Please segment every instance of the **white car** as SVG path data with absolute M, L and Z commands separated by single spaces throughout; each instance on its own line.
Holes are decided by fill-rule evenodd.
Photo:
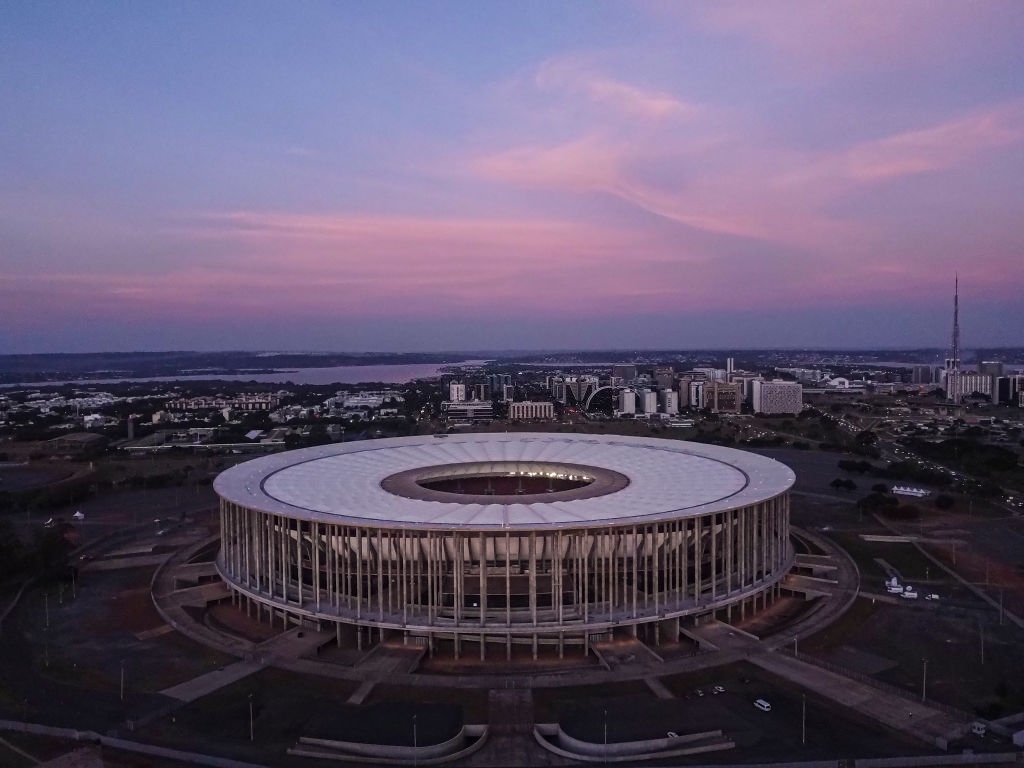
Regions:
M 925 600 L 933 601 L 937 601 L 941 599 L 940 598 L 938 594 L 935 593 L 925 594 Z

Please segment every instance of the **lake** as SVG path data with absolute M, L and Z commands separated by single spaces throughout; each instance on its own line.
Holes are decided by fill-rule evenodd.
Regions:
M 157 377 L 84 379 L 64 381 L 40 381 L 1 385 L 5 387 L 35 387 L 72 385 L 97 385 L 130 382 L 136 383 L 215 380 L 287 384 L 324 385 L 334 383 L 355 384 L 367 382 L 381 382 L 391 384 L 399 384 L 422 378 L 433 378 L 442 375 L 442 367 L 480 365 L 489 361 L 483 360 L 468 360 L 452 363 L 403 364 L 298 368 L 268 373 L 182 375 Z

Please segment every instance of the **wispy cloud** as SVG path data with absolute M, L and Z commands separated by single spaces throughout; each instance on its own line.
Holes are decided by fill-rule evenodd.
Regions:
M 843 215 L 834 202 L 866 186 L 933 171 L 962 168 L 984 155 L 1024 141 L 1024 104 L 1015 101 L 953 117 L 945 121 L 839 147 L 814 150 L 773 146 L 755 132 L 745 132 L 741 114 L 735 126 L 693 120 L 685 136 L 672 131 L 615 136 L 590 133 L 576 140 L 553 145 L 534 144 L 518 146 L 475 158 L 470 167 L 481 176 L 497 182 L 583 194 L 604 194 L 683 225 L 705 231 L 808 248 L 834 248 L 837 242 L 866 244 L 877 236 L 877 225 Z
M 534 80 L 537 87 L 545 91 L 580 97 L 628 117 L 649 120 L 691 117 L 699 112 L 699 107 L 685 102 L 677 96 L 662 90 L 642 87 L 602 73 L 595 67 L 579 57 L 564 56 L 547 60 L 538 67 Z
M 1024 30 L 1024 7 L 1015 0 L 990 0 L 970 4 L 953 0 L 835 0 L 826 3 L 795 0 L 762 0 L 753 3 L 742 0 L 717 0 L 713 2 L 659 6 L 673 14 L 684 13 L 712 31 L 740 35 L 765 46 L 782 66 L 803 78 L 820 79 L 841 70 L 878 70 L 898 64 L 933 65 L 945 59 L 983 56 L 995 49 L 1017 45 Z

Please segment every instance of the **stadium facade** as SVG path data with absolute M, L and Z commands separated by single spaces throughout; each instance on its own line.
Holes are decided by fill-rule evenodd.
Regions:
M 492 433 L 386 439 L 315 447 L 258 458 L 224 471 L 214 484 L 220 498 L 221 546 L 216 567 L 237 601 L 266 619 L 334 628 L 340 645 L 345 637 L 361 648 L 384 639 L 427 646 L 432 653 L 512 656 L 515 647 L 562 655 L 624 632 L 656 643 L 679 637 L 680 622 L 711 615 L 730 617 L 759 609 L 775 597 L 794 557 L 789 538 L 789 491 L 795 479 L 789 467 L 765 457 L 724 447 L 648 438 L 534 433 Z

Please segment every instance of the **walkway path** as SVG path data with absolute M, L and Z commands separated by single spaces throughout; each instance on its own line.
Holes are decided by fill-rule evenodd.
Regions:
M 262 669 L 264 665 L 259 663 L 240 661 L 218 670 L 207 673 L 161 691 L 160 694 L 185 702 L 191 702 L 210 694 L 219 689 L 232 684 Z
M 964 735 L 971 721 L 970 717 L 956 718 L 936 708 L 824 669 L 802 660 L 774 650 L 766 644 L 723 623 L 714 622 L 690 631 L 723 650 L 741 653 L 747 661 L 776 676 L 894 729 L 935 744 L 940 740 L 951 740 Z

